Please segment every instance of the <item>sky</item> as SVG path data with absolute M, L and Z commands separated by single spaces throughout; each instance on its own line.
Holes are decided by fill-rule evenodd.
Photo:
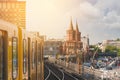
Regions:
M 66 30 L 68 30 L 70 23 L 71 16 L 72 18 L 74 29 L 77 21 L 79 28 L 80 33 L 81 31 L 81 36 L 85 36 L 89 35 L 90 43 L 93 44 L 100 42 L 107 39 L 113 39 L 120 38 L 120 0 L 27 0 L 27 20 L 26 18 L 27 24 L 27 30 L 31 31 L 36 31 L 40 32 L 41 35 L 46 35 L 48 39 L 49 38 L 62 39 L 66 37 Z

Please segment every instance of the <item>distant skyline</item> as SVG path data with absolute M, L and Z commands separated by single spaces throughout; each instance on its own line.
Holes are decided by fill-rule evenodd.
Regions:
M 61 39 L 65 38 L 66 34 L 66 30 L 69 28 L 71 16 L 72 16 L 73 24 L 75 29 L 76 21 L 77 19 L 79 30 L 80 31 L 82 36 L 86 36 L 89 35 L 90 43 L 93 44 L 98 42 L 102 42 L 104 40 L 109 39 L 113 39 L 120 38 L 120 0 L 34 0 L 36 1 L 31 0 L 27 0 L 27 20 L 26 18 L 27 24 L 27 30 L 39 31 L 41 33 L 39 34 L 45 35 L 49 38 L 54 38 Z

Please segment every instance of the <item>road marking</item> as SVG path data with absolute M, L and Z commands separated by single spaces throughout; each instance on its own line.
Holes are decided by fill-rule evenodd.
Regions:
M 45 80 L 47 80 L 49 78 L 50 74 L 50 69 L 46 66 L 45 66 L 49 71 L 49 73 Z

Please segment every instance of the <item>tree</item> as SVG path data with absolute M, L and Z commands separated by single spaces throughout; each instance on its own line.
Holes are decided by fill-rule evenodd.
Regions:
M 105 52 L 112 53 L 119 51 L 117 50 L 119 49 L 115 46 L 107 46 L 105 50 Z
M 60 53 L 57 53 L 56 55 L 56 59 L 59 59 L 60 55 Z
M 90 49 L 91 49 L 89 53 L 91 53 L 89 55 L 89 59 L 92 58 L 96 58 L 98 53 L 101 53 L 102 52 L 100 48 L 94 45 L 90 45 Z
M 118 56 L 120 56 L 120 49 L 118 49 Z
M 116 41 L 120 41 L 120 38 L 117 38 Z
M 118 55 L 119 57 L 120 55 L 120 48 L 118 48 L 115 46 L 107 46 L 105 50 L 106 53 L 115 53 L 115 51 Z
M 95 52 L 97 50 L 98 53 L 101 53 L 102 52 L 100 48 L 94 45 L 90 45 L 90 48 L 92 48 L 93 49 L 92 52 Z M 98 50 L 97 50 L 98 49 Z

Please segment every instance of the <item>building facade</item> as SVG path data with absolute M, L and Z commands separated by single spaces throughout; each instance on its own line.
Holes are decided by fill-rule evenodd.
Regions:
M 86 52 L 90 51 L 89 50 L 89 40 L 88 36 L 85 36 L 81 38 L 81 40 L 83 44 L 83 50 Z
M 76 54 L 79 53 L 79 52 L 82 48 L 81 36 L 81 32 L 79 32 L 78 25 L 76 21 L 76 28 L 74 31 L 73 27 L 72 20 L 71 20 L 69 28 L 66 33 L 67 33 L 66 36 L 67 34 L 66 39 L 66 40 L 63 45 L 63 54 L 68 55 L 72 54 Z
M 102 46 L 100 47 L 102 50 L 102 52 L 104 52 L 107 46 L 116 46 L 114 47 L 120 48 L 120 40 L 105 40 L 102 42 Z
M 26 4 L 25 0 L 18 1 L 16 0 L 0 0 L 0 19 L 2 19 L 9 22 L 14 24 L 19 27 L 26 28 L 25 25 L 26 27 Z
M 63 42 L 62 40 L 52 39 L 48 39 L 50 40 L 46 40 L 44 43 L 44 55 L 48 55 L 55 56 L 58 54 L 61 54 L 62 53 L 62 49 L 61 51 Z

